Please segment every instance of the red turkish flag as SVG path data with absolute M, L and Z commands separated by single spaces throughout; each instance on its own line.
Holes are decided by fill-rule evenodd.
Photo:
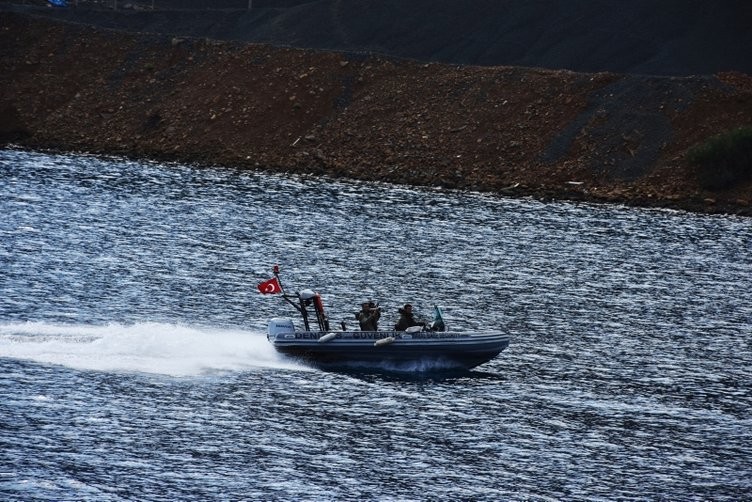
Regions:
M 275 277 L 271 279 L 258 284 L 259 291 L 263 294 L 276 294 L 281 293 L 281 286 L 277 278 Z

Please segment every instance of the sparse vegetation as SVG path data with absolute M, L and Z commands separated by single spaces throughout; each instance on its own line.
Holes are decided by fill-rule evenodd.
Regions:
M 689 150 L 687 159 L 696 166 L 698 179 L 702 187 L 709 190 L 720 190 L 729 188 L 734 185 L 752 178 L 752 126 L 745 126 L 720 135 L 715 136 Z

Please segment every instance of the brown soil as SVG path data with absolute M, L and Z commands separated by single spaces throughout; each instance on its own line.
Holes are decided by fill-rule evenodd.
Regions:
M 114 32 L 8 12 L 0 14 L 0 140 L 31 148 L 53 148 L 355 178 L 543 197 L 611 202 L 752 215 L 752 181 L 718 192 L 703 191 L 684 155 L 690 147 L 719 133 L 752 123 L 752 77 L 734 72 L 704 77 L 657 77 L 502 67 L 452 66 L 379 57 L 155 35 Z

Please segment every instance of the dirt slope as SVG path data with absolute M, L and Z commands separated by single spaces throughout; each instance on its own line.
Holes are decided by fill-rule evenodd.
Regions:
M 687 149 L 713 135 L 752 122 L 752 78 L 738 73 L 686 78 L 583 73 L 511 67 L 478 67 L 419 63 L 376 56 L 344 54 L 197 39 L 107 31 L 4 12 L 0 16 L 0 139 L 35 148 L 49 147 L 318 174 L 505 193 L 752 214 L 752 185 L 748 182 L 721 192 L 701 191 L 693 171 L 683 157 Z

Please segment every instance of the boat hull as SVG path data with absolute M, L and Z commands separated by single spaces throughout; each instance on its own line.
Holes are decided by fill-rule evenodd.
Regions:
M 316 366 L 327 368 L 364 368 L 411 371 L 420 370 L 445 370 L 470 369 L 491 360 L 509 345 L 509 336 L 500 332 L 469 333 L 451 332 L 432 332 L 428 331 L 415 333 L 395 332 L 315 332 L 298 331 L 267 335 L 278 352 Z

